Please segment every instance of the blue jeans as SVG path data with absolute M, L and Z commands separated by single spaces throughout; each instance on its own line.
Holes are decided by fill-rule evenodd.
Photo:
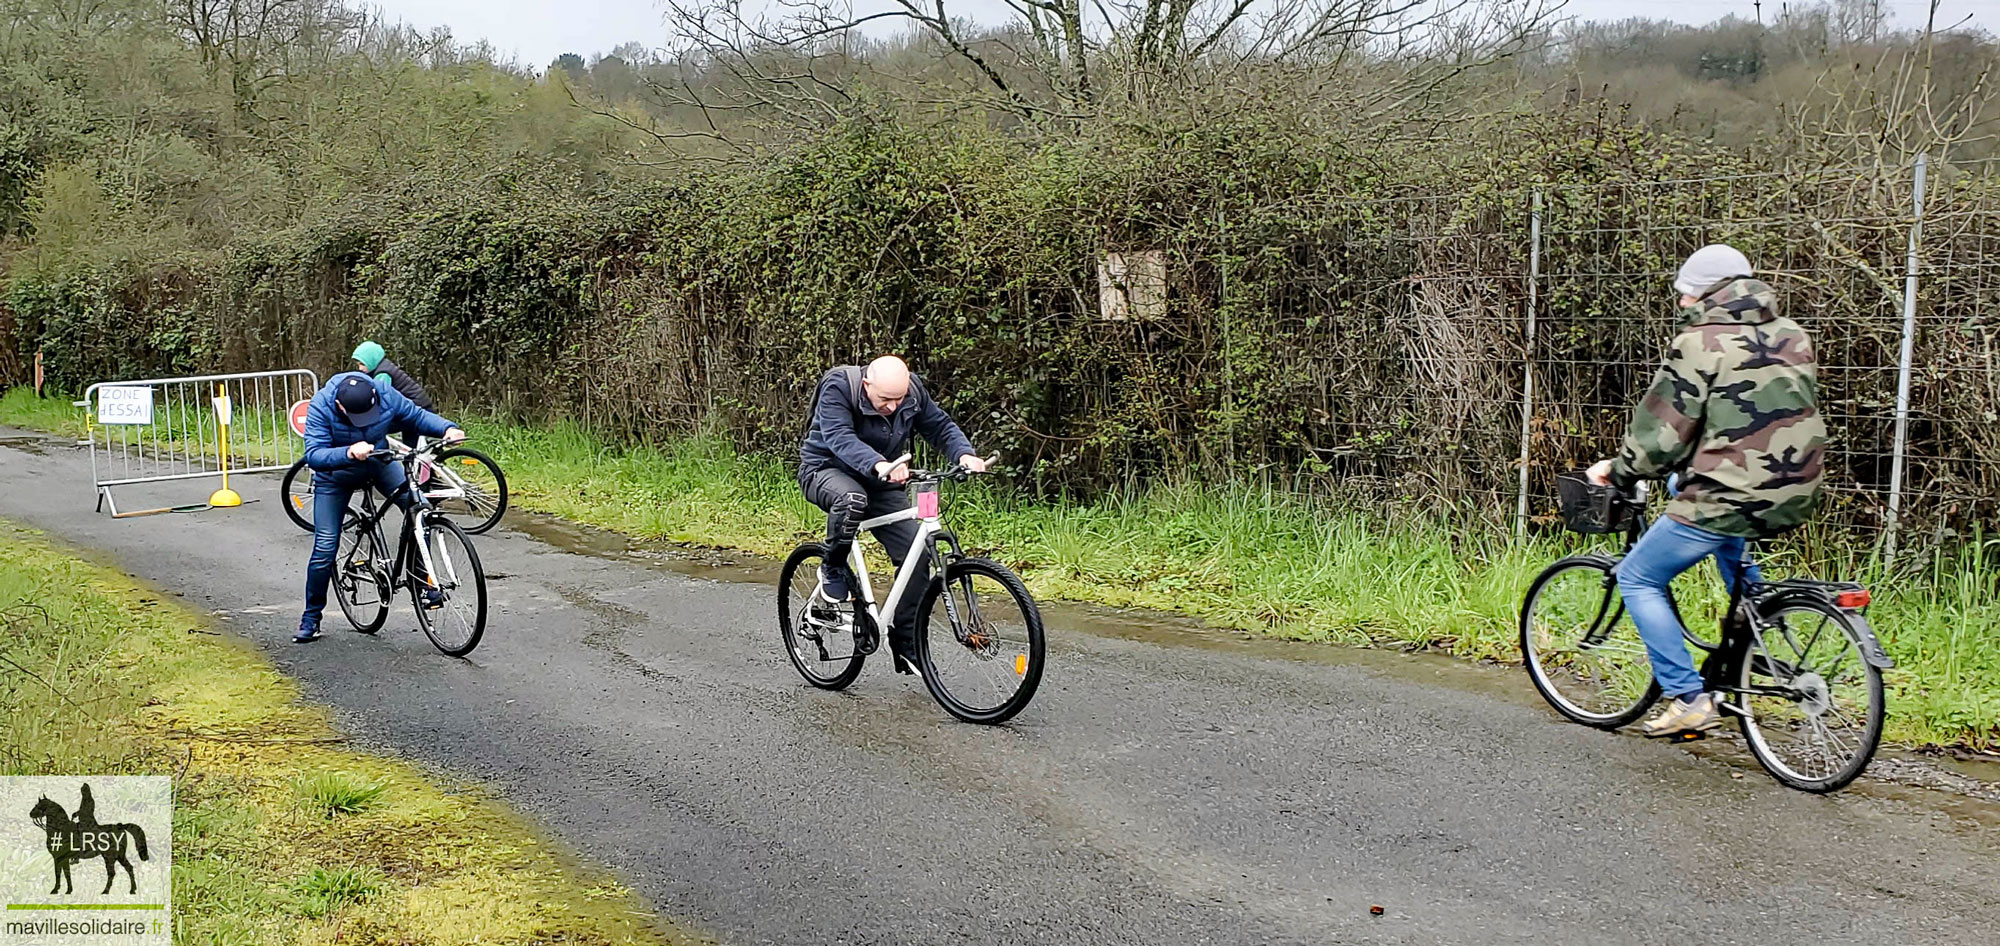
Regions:
M 1749 560 L 1747 538 L 1721 535 L 1664 517 L 1654 522 L 1617 568 L 1618 585 L 1628 614 L 1646 646 L 1656 679 L 1665 695 L 1687 699 L 1707 689 L 1684 643 L 1682 626 L 1668 602 L 1667 590 L 1673 578 L 1714 554 L 1727 587 L 1734 589 L 1740 578 L 1753 582 L 1762 580 L 1757 566 Z
M 368 462 L 356 467 L 330 472 L 314 472 L 314 543 L 306 574 L 305 609 L 301 618 L 301 627 L 318 627 L 327 601 L 328 585 L 335 566 L 340 532 L 352 491 L 372 486 L 387 496 L 394 496 L 399 506 L 407 509 L 415 497 L 408 493 L 396 493 L 407 479 L 401 463 L 385 462 Z

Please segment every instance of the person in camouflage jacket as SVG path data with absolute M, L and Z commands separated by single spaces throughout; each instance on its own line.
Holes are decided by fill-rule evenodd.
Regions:
M 1714 244 L 1692 254 L 1675 281 L 1687 319 L 1635 411 L 1618 456 L 1591 467 L 1590 479 L 1627 487 L 1640 480 L 1677 476 L 1676 492 L 1665 511 L 1619 565 L 1617 577 L 1626 608 L 1646 644 L 1661 691 L 1673 698 L 1667 708 L 1642 726 L 1647 736 L 1663 736 L 1714 728 L 1721 716 L 1684 646 L 1680 622 L 1666 596 L 1673 577 L 1714 554 L 1726 582 L 1758 578 L 1748 559 L 1748 540 L 1776 535 L 1802 525 L 1816 509 L 1823 478 L 1827 429 L 1817 410 L 1816 364 L 1811 342 L 1802 326 L 1778 314 L 1775 290 L 1751 276 L 1749 260 L 1733 248 Z

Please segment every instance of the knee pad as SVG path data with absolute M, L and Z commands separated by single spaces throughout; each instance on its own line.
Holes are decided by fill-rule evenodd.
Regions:
M 853 538 L 857 531 L 857 523 L 862 519 L 868 503 L 867 494 L 859 492 L 849 492 L 839 496 L 829 509 L 829 536 L 837 540 Z

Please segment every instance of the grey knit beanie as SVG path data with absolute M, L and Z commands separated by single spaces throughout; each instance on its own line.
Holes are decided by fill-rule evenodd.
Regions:
M 1752 275 L 1753 269 L 1744 254 L 1729 246 L 1721 244 L 1711 244 L 1700 249 L 1691 255 L 1681 267 L 1673 285 L 1683 295 L 1699 297 L 1706 290 L 1727 279 Z

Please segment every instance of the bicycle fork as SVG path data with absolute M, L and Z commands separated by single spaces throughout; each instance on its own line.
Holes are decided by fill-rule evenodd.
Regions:
M 424 586 L 430 589 L 448 588 L 455 583 L 455 574 L 447 574 L 441 580 L 436 565 L 427 543 L 418 538 L 420 518 L 430 514 L 427 509 L 418 514 L 406 517 L 404 530 L 400 538 L 406 559 L 409 563 L 422 569 Z M 447 572 L 450 564 L 447 559 Z
M 959 594 L 954 594 L 949 577 L 949 566 L 962 558 L 961 550 L 950 533 L 941 531 L 933 540 L 929 551 L 941 586 L 940 592 L 954 636 L 962 645 L 975 646 L 974 637 L 977 629 L 984 624 L 972 586 L 970 576 L 959 577 Z M 938 547 L 940 542 L 950 544 L 951 550 L 949 556 Z M 961 615 L 960 596 L 962 594 L 964 611 Z

